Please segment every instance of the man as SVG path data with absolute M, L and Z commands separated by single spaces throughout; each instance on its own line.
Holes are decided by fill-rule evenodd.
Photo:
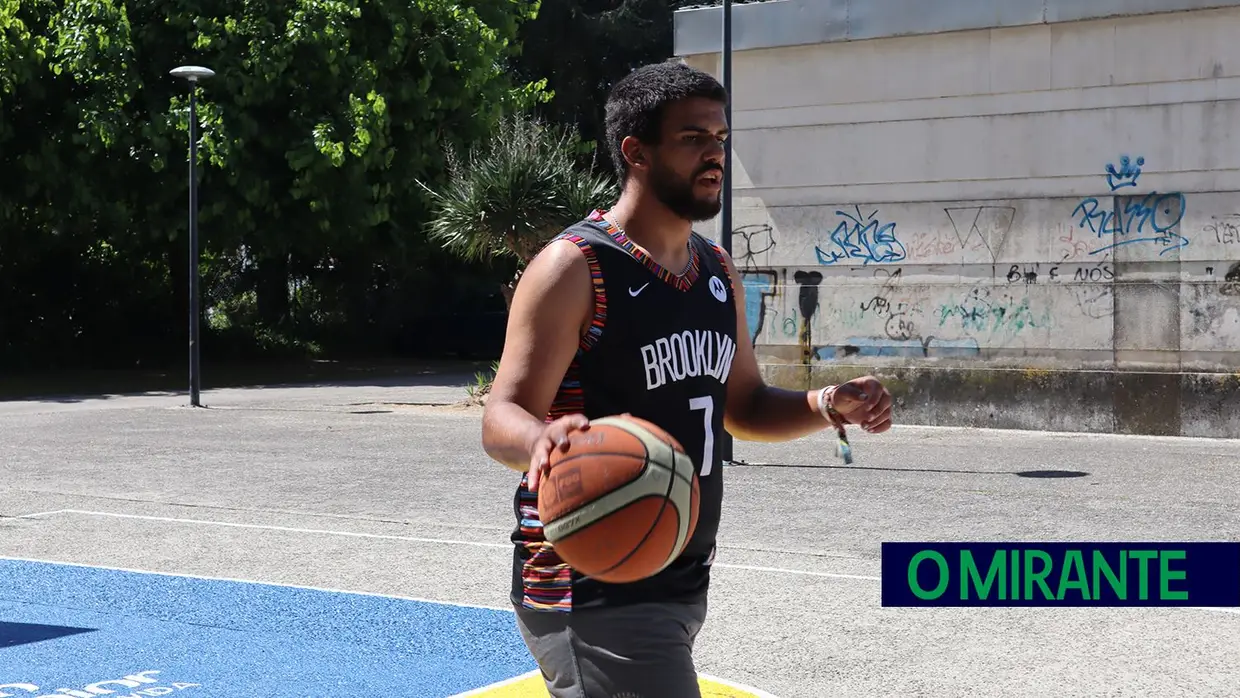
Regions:
M 614 85 L 606 106 L 607 138 L 624 191 L 610 211 L 597 211 L 553 240 L 527 267 L 513 297 L 504 350 L 483 417 L 483 445 L 490 456 L 523 474 L 514 499 L 516 518 L 512 598 L 521 632 L 554 698 L 691 698 L 700 696 L 691 648 L 706 616 L 707 590 L 722 500 L 720 441 L 724 428 L 739 439 L 770 441 L 794 439 L 846 420 L 878 434 L 891 425 L 891 398 L 879 381 L 868 377 L 810 392 L 777 389 L 763 384 L 746 326 L 743 285 L 730 258 L 722 249 L 692 231 L 692 222 L 709 220 L 719 213 L 726 137 L 725 90 L 708 74 L 670 61 L 638 69 Z M 666 429 L 693 457 L 700 474 L 700 512 L 695 533 L 680 557 L 655 577 L 628 584 L 607 584 L 584 578 L 562 562 L 541 535 L 535 495 L 553 449 L 565 446 L 570 432 L 588 429 L 588 420 L 622 412 L 646 419 Z

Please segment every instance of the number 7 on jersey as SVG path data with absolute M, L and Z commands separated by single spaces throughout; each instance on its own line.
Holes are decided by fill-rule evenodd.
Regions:
M 690 411 L 702 410 L 704 426 L 704 444 L 699 477 L 705 477 L 710 474 L 713 464 L 713 420 L 714 402 L 712 396 L 702 396 L 689 399 L 689 407 Z

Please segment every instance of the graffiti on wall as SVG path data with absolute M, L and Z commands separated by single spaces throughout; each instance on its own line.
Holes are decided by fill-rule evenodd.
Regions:
M 929 302 L 923 289 L 904 286 L 903 268 L 875 269 L 872 280 L 880 284 L 871 296 L 868 290 L 854 308 L 846 307 L 834 317 L 837 323 L 847 329 L 875 332 L 871 335 L 850 334 L 837 344 L 814 347 L 814 356 L 822 361 L 853 357 L 885 357 L 926 358 L 961 356 L 975 356 L 980 350 L 977 340 L 971 337 L 947 338 L 923 334 L 923 327 L 928 324 L 926 308 Z M 874 331 L 881 326 L 881 332 Z
M 1224 351 L 1218 335 L 1240 325 L 1218 319 L 1240 315 L 1240 195 L 1165 193 L 1151 190 L 1142 172 L 1147 157 L 1125 155 L 1101 167 L 1109 194 L 1087 198 L 788 207 L 766 210 L 733 231 L 735 255 L 742 272 L 750 339 L 762 356 L 807 363 L 857 358 L 1000 360 L 1004 357 L 1054 357 L 1060 352 L 1091 352 L 1098 362 L 1112 360 L 1119 323 L 1142 323 L 1141 318 L 1115 299 L 1132 284 L 1153 285 L 1184 297 L 1182 350 Z M 1172 264 L 1140 267 L 1141 278 L 1125 278 L 1121 272 L 1129 260 Z M 1192 247 L 1194 261 L 1171 254 Z M 1228 346 L 1240 345 L 1239 328 Z M 1130 342 L 1136 324 L 1123 331 Z
M 1218 245 L 1240 245 L 1240 214 L 1233 213 L 1220 216 L 1211 216 L 1210 222 L 1204 226 L 1202 231 L 1213 235 Z
M 896 236 L 896 222 L 883 223 L 877 218 L 878 210 L 863 214 L 860 206 L 856 206 L 852 212 L 843 210 L 834 211 L 838 221 L 825 244 L 814 247 L 820 265 L 830 265 L 842 261 L 859 261 L 863 264 L 891 262 L 897 262 L 906 258 L 907 254 L 904 246 Z
M 1240 296 L 1240 263 L 1236 263 L 1231 266 L 1224 276 L 1223 282 L 1219 288 L 1219 293 L 1223 295 L 1232 296 Z
M 734 260 L 741 275 L 746 298 L 745 314 L 751 342 L 755 344 L 764 327 L 767 300 L 775 294 L 777 274 L 771 270 L 763 270 L 756 268 L 755 257 L 771 252 L 775 247 L 772 227 L 768 223 L 738 227 L 733 232 L 733 244 Z
M 1161 193 L 1155 191 L 1139 196 L 1116 195 L 1102 198 L 1087 197 L 1078 204 L 1072 214 L 1080 229 L 1086 228 L 1096 236 L 1096 244 L 1089 254 L 1096 255 L 1127 245 L 1142 244 L 1157 245 L 1161 256 L 1187 246 L 1190 241 L 1176 231 L 1186 212 L 1186 196 L 1181 192 Z M 1120 166 L 1108 163 L 1105 168 L 1107 185 L 1112 192 L 1137 185 L 1145 159 L 1139 156 L 1134 160 L 1125 155 L 1120 157 Z

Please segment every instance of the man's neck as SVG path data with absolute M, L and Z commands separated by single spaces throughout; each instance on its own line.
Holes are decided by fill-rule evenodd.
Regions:
M 658 260 L 666 260 L 674 263 L 685 259 L 686 247 L 692 231 L 692 223 L 674 214 L 659 202 L 636 191 L 626 190 L 606 215 L 624 231 L 626 236 Z

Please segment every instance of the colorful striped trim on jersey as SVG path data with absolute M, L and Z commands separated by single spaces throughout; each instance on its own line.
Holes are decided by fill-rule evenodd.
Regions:
M 601 269 L 596 252 L 585 239 L 580 236 L 567 232 L 560 235 L 557 239 L 566 239 L 575 243 L 583 253 L 589 267 L 594 294 L 594 312 L 590 325 L 582 337 L 575 357 L 565 373 L 546 419 L 548 422 L 566 415 L 582 411 L 584 407 L 584 400 L 579 379 L 579 365 L 582 355 L 593 347 L 602 335 L 607 315 L 607 299 Z
M 572 568 L 559 557 L 552 544 L 543 539 L 541 523 L 538 518 L 537 503 L 537 494 L 529 492 L 527 476 L 523 474 L 519 489 L 520 532 L 523 539 L 520 543 L 529 555 L 524 562 L 522 572 L 522 605 L 529 609 L 565 612 L 572 610 Z
M 707 241 L 714 252 L 721 266 L 727 274 L 727 278 L 729 289 L 735 294 L 735 290 L 732 275 L 731 273 L 727 273 L 729 269 L 729 266 L 725 258 L 725 251 L 718 245 L 712 242 Z
M 570 233 L 564 233 L 557 237 L 574 242 L 582 252 L 587 262 L 590 272 L 595 301 L 594 314 L 591 324 L 581 341 L 579 349 L 587 352 L 598 340 L 602 333 L 607 315 L 607 298 L 600 265 L 596 253 L 587 240 L 577 235 Z
M 572 606 L 572 569 L 558 555 L 551 544 L 544 540 L 537 508 L 537 494 L 529 492 L 527 475 L 523 475 L 518 490 L 519 531 L 522 545 L 529 555 L 522 568 L 523 607 L 541 610 L 568 611 Z M 545 420 L 549 422 L 569 414 L 578 413 L 584 411 L 584 397 L 579 378 L 581 357 L 601 338 L 607 315 L 607 300 L 601 270 L 596 253 L 587 240 L 577 235 L 566 232 L 556 238 L 570 240 L 577 245 L 585 257 L 590 269 L 595 301 L 594 313 L 590 326 L 582 338 L 575 356 L 565 374 Z
M 604 225 L 608 234 L 627 252 L 664 282 L 681 291 L 688 291 L 697 279 L 700 272 L 700 260 L 695 247 L 690 244 L 690 259 L 689 266 L 683 275 L 678 275 L 663 267 L 628 238 L 622 230 L 603 217 L 604 211 L 596 210 L 591 212 L 589 220 Z

